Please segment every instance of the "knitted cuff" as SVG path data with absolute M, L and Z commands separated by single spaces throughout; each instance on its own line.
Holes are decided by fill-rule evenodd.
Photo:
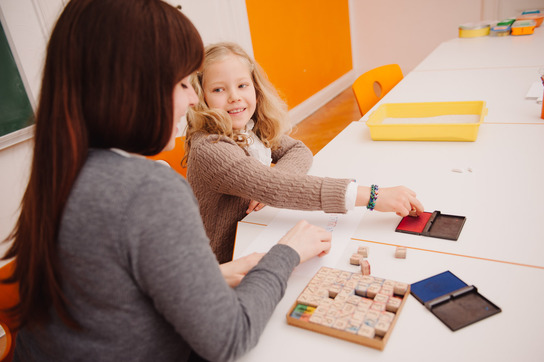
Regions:
M 342 179 L 324 178 L 322 185 L 321 192 L 322 208 L 324 212 L 331 213 L 346 213 L 347 211 L 345 202 L 345 198 L 347 187 L 351 180 L 347 179 Z

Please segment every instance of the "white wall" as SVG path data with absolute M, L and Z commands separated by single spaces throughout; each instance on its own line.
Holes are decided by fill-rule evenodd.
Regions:
M 357 74 L 361 74 L 378 66 L 393 63 L 399 64 L 404 74 L 408 73 L 437 46 L 444 41 L 458 36 L 458 26 L 462 23 L 479 21 L 481 14 L 481 2 L 473 0 L 414 0 L 410 1 L 400 0 L 350 0 L 352 36 L 352 46 L 354 67 Z
M 35 108 L 39 93 L 41 78 L 41 71 L 48 37 L 54 21 L 60 12 L 65 0 L 1 0 L 0 5 L 0 19 L 14 55 L 32 106 Z M 11 231 L 17 219 L 19 205 L 28 181 L 32 152 L 33 143 L 31 138 L 33 126 L 20 131 L 13 137 L 4 137 L 0 151 L 0 240 L 4 239 Z M 9 245 L 3 242 L 0 246 L 0 255 L 4 254 Z
M 350 14 L 353 60 L 353 65 L 357 75 L 384 64 L 395 63 L 399 64 L 404 74 L 408 73 L 413 69 L 433 50 L 443 41 L 458 37 L 458 28 L 459 24 L 488 20 L 500 20 L 519 15 L 523 10 L 536 8 L 544 9 L 544 0 L 408 0 L 350 0 Z
M 524 10 L 533 9 L 537 9 L 544 10 L 544 0 L 484 0 L 486 8 L 490 10 L 495 10 L 496 13 L 487 15 L 484 10 L 484 19 L 504 19 L 517 16 Z M 497 15 L 494 18 L 493 15 Z
M 0 156 L 0 170 L 1 174 L 0 181 L 0 240 L 2 240 L 8 235 L 16 221 L 18 214 L 18 208 L 28 180 L 30 163 L 32 158 L 32 146 L 33 142 L 29 139 L 1 151 Z M 0 256 L 4 254 L 9 245 L 3 242 L 0 246 Z
M 227 1 L 221 0 L 163 0 L 174 6 L 181 6 L 181 10 L 193 23 L 198 30 L 202 38 L 205 45 L 222 41 L 232 41 L 238 43 L 248 54 L 253 55 L 249 24 L 246 11 L 245 0 L 231 0 Z

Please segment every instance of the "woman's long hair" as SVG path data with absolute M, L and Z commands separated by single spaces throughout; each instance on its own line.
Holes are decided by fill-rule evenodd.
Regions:
M 116 148 L 145 155 L 157 154 L 167 145 L 173 130 L 173 90 L 176 83 L 200 67 L 203 57 L 203 45 L 198 32 L 189 20 L 176 9 L 159 0 L 71 0 L 56 23 L 48 44 L 41 89 L 36 116 L 35 145 L 29 183 L 23 197 L 19 219 L 7 240 L 14 242 L 3 259 L 16 258 L 15 274 L 3 283 L 19 282 L 20 303 L 9 311 L 17 319 L 19 327 L 47 322 L 52 306 L 67 325 L 77 327 L 67 308 L 68 301 L 64 299 L 57 243 L 62 214 L 74 182 L 86 160 L 89 148 Z
M 230 55 L 234 55 L 247 65 L 256 91 L 256 109 L 252 118 L 255 123 L 253 131 L 267 147 L 274 149 L 279 147 L 281 136 L 290 131 L 291 127 L 288 117 L 287 106 L 267 77 L 263 69 L 237 44 L 228 42 L 222 42 L 207 46 L 202 71 L 195 74 L 191 77 L 191 83 L 199 99 L 199 103 L 187 112 L 187 120 L 185 156 L 182 162 L 186 164 L 190 150 L 192 134 L 200 131 L 209 134 L 218 134 L 232 139 L 242 147 L 247 146 L 247 138 L 239 136 L 232 128 L 231 118 L 226 111 L 222 110 L 209 108 L 205 101 L 202 85 L 203 74 L 210 65 Z

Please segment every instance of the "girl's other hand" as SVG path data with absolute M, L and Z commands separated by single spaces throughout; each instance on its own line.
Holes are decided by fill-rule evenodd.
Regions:
M 229 262 L 225 263 L 219 265 L 221 272 L 225 280 L 229 286 L 233 288 L 239 285 L 244 276 L 258 263 L 265 254 L 266 253 L 252 253 L 252 254 L 245 256 Z
M 374 209 L 383 212 L 394 212 L 398 215 L 403 217 L 409 215 L 412 210 L 418 215 L 424 212 L 424 208 L 420 201 L 416 197 L 416 193 L 404 186 L 397 186 L 395 187 L 379 188 L 378 195 Z M 368 204 L 370 196 L 370 187 L 358 186 L 356 206 L 365 206 Z
M 425 211 L 420 201 L 416 197 L 416 193 L 413 191 L 403 186 L 395 186 L 397 187 L 381 188 L 379 190 L 376 202 L 375 210 L 380 211 L 389 212 L 391 211 L 402 217 L 409 215 L 410 212 L 415 209 L 415 213 L 419 215 Z
M 287 245 L 294 249 L 300 255 L 300 264 L 316 256 L 322 256 L 328 253 L 331 247 L 332 234 L 324 229 L 320 227 L 310 224 L 304 220 L 297 223 L 278 243 Z
M 248 208 L 246 211 L 247 214 L 251 213 L 253 211 L 258 211 L 262 209 L 266 205 L 257 201 L 253 200 L 251 200 L 249 204 Z

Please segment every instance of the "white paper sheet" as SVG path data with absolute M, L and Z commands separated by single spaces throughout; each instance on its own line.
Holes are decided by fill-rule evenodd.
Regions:
M 388 117 L 382 120 L 382 124 L 463 124 L 478 123 L 480 120 L 480 115 L 469 115 L 471 114 L 461 115 L 452 114 L 450 115 L 446 115 L 426 117 L 411 117 L 407 118 L 393 117 Z
M 273 246 L 294 226 L 301 220 L 305 220 L 312 224 L 325 228 L 332 233 L 332 243 L 330 253 L 322 257 L 316 257 L 300 265 L 294 270 L 293 274 L 297 274 L 312 277 L 321 266 L 329 266 L 334 267 L 350 242 L 354 232 L 358 226 L 366 209 L 362 207 L 358 207 L 345 214 L 328 214 L 321 211 L 308 211 L 288 210 L 284 209 L 280 211 L 266 228 L 246 249 L 240 256 L 244 256 L 254 252 L 266 252 Z
M 536 100 L 538 103 L 542 102 L 543 95 L 544 91 L 544 87 L 541 80 L 538 80 L 533 82 L 531 86 L 526 95 L 526 99 Z

